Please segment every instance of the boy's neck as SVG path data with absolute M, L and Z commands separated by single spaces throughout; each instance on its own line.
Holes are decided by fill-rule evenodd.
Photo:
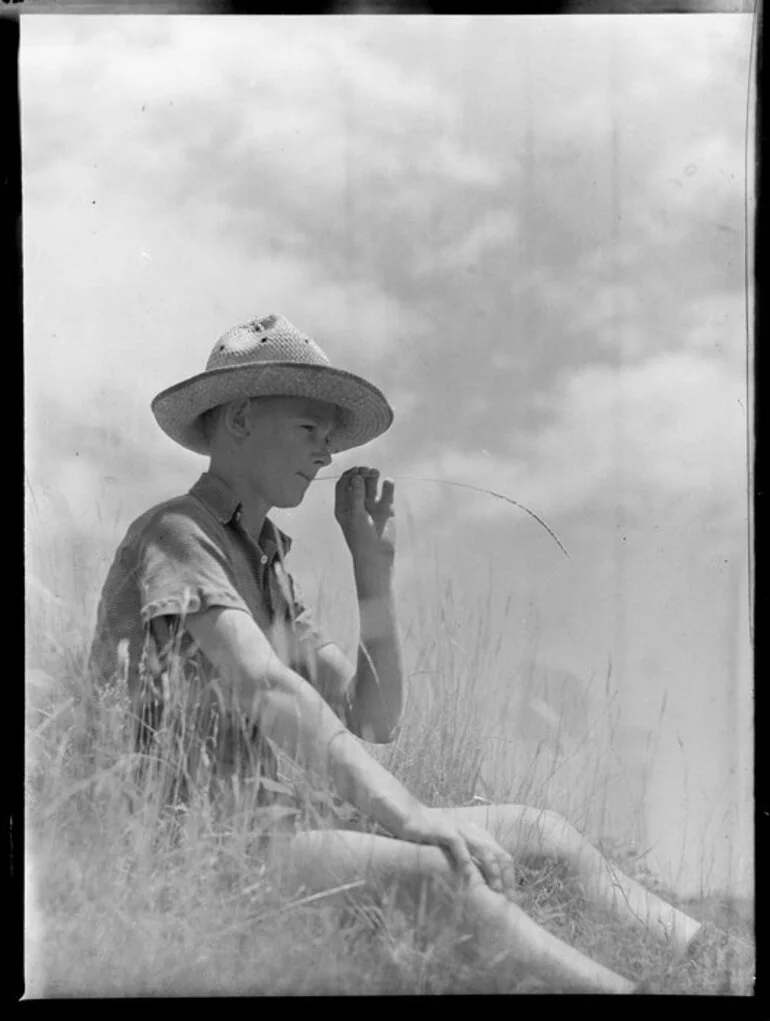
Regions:
M 231 466 L 216 463 L 212 460 L 208 472 L 225 482 L 241 505 L 240 524 L 254 541 L 258 542 L 266 519 L 271 507 L 265 501 L 260 493 L 254 491 L 245 477 Z

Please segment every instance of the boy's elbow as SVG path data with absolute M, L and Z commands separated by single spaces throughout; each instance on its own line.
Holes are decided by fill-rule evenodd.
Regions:
M 356 726 L 350 728 L 358 737 L 367 742 L 373 744 L 385 745 L 392 743 L 395 739 L 397 732 L 397 722 L 390 726 L 383 721 L 370 721 L 358 721 Z
M 369 739 L 371 743 L 375 744 L 384 745 L 391 744 L 395 739 L 397 731 L 395 727 L 390 730 L 386 730 L 381 732 L 375 733 L 372 738 Z

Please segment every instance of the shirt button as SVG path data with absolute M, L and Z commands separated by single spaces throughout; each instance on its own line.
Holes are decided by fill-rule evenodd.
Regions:
M 264 554 L 260 559 L 260 563 L 264 566 L 267 562 L 267 558 Z

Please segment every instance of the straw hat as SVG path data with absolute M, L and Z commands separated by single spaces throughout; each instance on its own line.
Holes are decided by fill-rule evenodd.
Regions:
M 269 315 L 230 329 L 216 342 L 204 371 L 164 390 L 153 399 L 151 407 L 157 421 L 164 432 L 181 445 L 197 453 L 207 454 L 208 448 L 201 425 L 201 415 L 212 408 L 239 399 L 264 396 L 289 396 L 315 399 L 333 404 L 339 409 L 339 422 L 330 438 L 329 451 L 335 453 L 365 444 L 386 431 L 393 421 L 393 412 L 384 396 L 375 386 L 359 376 L 331 366 L 328 357 L 313 340 L 280 315 Z

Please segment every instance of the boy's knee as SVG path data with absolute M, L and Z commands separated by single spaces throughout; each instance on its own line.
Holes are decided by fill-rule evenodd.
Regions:
M 565 818 L 557 812 L 552 810 L 546 810 L 541 813 L 541 823 L 542 829 L 549 841 L 556 841 L 562 846 L 566 843 L 570 846 L 579 847 L 584 841 L 578 830 Z

